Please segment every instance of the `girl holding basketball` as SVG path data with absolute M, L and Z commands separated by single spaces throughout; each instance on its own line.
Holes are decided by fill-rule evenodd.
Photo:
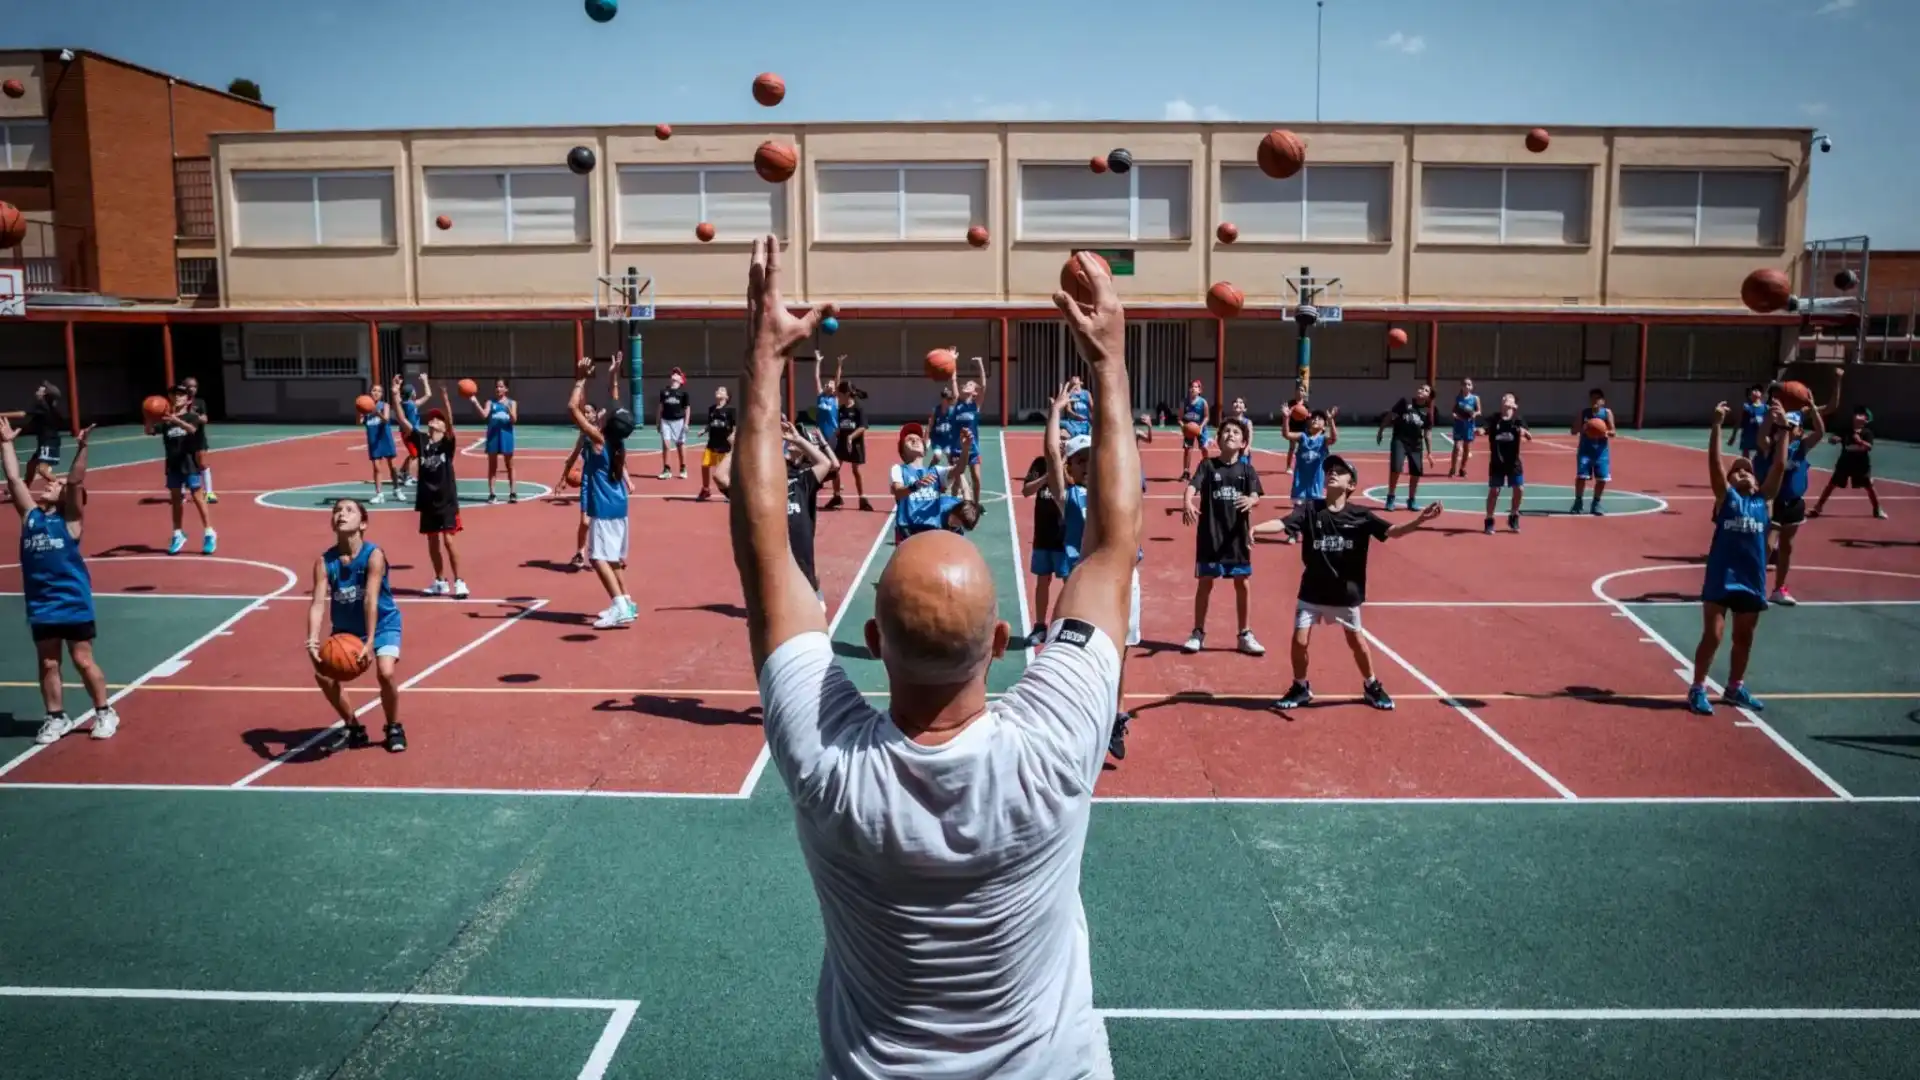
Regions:
M 342 683 L 372 665 L 377 675 L 385 721 L 385 747 L 394 754 L 406 750 L 405 734 L 399 719 L 399 690 L 394 678 L 401 647 L 402 617 L 390 589 L 386 553 L 365 539 L 369 514 L 357 499 L 343 498 L 335 502 L 330 515 L 336 541 L 314 564 L 312 600 L 308 615 L 307 652 L 313 664 L 317 683 L 343 725 L 327 749 L 358 749 L 370 745 L 369 735 L 350 707 L 342 691 Z M 324 619 L 330 619 L 329 637 L 321 639 Z M 339 635 L 350 635 L 354 643 L 338 642 Z
M 1478 422 L 1481 415 L 1481 405 L 1471 379 L 1462 379 L 1452 410 L 1452 447 L 1448 477 L 1465 477 L 1471 456 L 1472 445 L 1476 437 Z
M 406 385 L 402 375 L 397 373 L 392 377 L 390 398 L 415 427 L 419 426 L 420 420 L 414 389 Z M 411 482 L 417 457 L 413 441 L 402 438 L 407 457 L 398 466 L 398 481 L 401 487 Z M 421 386 L 425 387 L 425 377 L 423 373 Z
M 977 493 L 980 489 L 980 473 L 981 469 L 979 421 L 980 411 L 979 397 L 986 378 L 986 365 L 983 357 L 972 357 L 978 379 L 970 379 L 964 384 L 958 384 L 958 367 L 949 385 L 957 391 L 958 401 L 952 407 L 950 419 L 955 429 L 953 446 L 965 453 L 956 463 L 965 463 L 969 491 Z
M 1765 706 L 1745 689 L 1744 680 L 1758 618 L 1767 608 L 1767 538 L 1772 522 L 1771 504 L 1781 495 L 1788 468 L 1789 419 L 1777 403 L 1771 407 L 1764 480 L 1755 462 L 1743 456 L 1727 460 L 1723 455 L 1721 432 L 1731 409 L 1723 402 L 1716 407 L 1708 439 L 1709 479 L 1715 497 L 1714 528 L 1702 589 L 1703 631 L 1695 650 L 1693 678 L 1687 704 L 1695 714 L 1711 715 L 1714 710 L 1705 685 L 1730 613 L 1734 624 L 1729 679 L 1720 701 L 1756 712 Z
M 1586 484 L 1591 479 L 1595 485 L 1591 509 L 1592 516 L 1602 516 L 1601 499 L 1610 480 L 1610 440 L 1616 433 L 1614 415 L 1606 404 L 1604 391 L 1598 387 L 1590 390 L 1590 406 L 1582 410 L 1571 431 L 1579 437 L 1576 450 L 1576 474 L 1571 514 L 1582 513 Z
M 372 401 L 373 409 L 361 416 L 366 432 L 373 490 L 372 503 L 379 504 L 386 500 L 380 489 L 380 467 L 384 461 L 395 498 L 400 498 L 401 486 L 395 463 L 396 453 L 392 430 L 393 426 L 389 416 L 390 405 L 384 398 L 383 388 L 377 383 L 369 385 L 367 396 Z
M 509 396 L 509 385 L 505 379 L 497 379 L 493 399 L 483 405 L 474 394 L 468 397 L 486 424 L 485 449 L 488 465 L 488 504 L 496 504 L 499 500 L 495 491 L 495 481 L 501 463 L 504 458 L 509 491 L 507 502 L 517 503 L 513 460 L 515 449 L 515 427 L 517 423 L 517 402 Z
M 46 715 L 36 735 L 37 745 L 53 744 L 86 718 L 70 719 L 64 709 L 61 645 L 62 641 L 93 702 L 92 738 L 107 739 L 116 733 L 119 719 L 108 697 L 106 678 L 92 656 L 96 627 L 90 575 L 79 547 L 84 525 L 87 446 L 91 426 L 78 433 L 75 459 L 65 479 L 51 478 L 36 495 L 22 478 L 14 447 L 16 432 L 5 418 L 0 416 L 0 461 L 9 497 L 22 519 L 19 551 L 24 605 L 38 660 L 38 674 Z
M 424 595 L 433 596 L 451 595 L 458 600 L 469 596 L 469 589 L 461 576 L 455 536 L 461 531 L 457 482 L 453 465 L 457 449 L 457 435 L 451 419 L 453 412 L 450 400 L 443 389 L 443 408 L 430 409 L 425 416 L 425 428 L 417 427 L 402 413 L 397 419 L 405 436 L 416 443 L 419 467 L 416 488 L 416 508 L 420 518 L 420 533 L 426 537 L 434 578 Z M 448 585 L 447 570 L 451 572 L 452 586 Z M 423 392 L 429 387 L 423 374 Z
M 204 474 L 199 462 L 196 435 L 204 424 L 204 417 L 193 409 L 191 391 L 183 384 L 172 388 L 168 411 L 156 417 L 149 414 L 148 433 L 162 436 L 166 485 L 169 491 L 172 532 L 168 548 L 168 555 L 176 555 L 185 548 L 186 538 L 183 528 L 183 510 L 187 496 L 190 492 L 203 529 L 202 555 L 213 555 L 217 549 L 217 536 L 211 524 L 204 482 Z
M 0 413 L 0 419 L 24 422 L 24 433 L 35 436 L 36 445 L 30 460 L 29 484 L 38 481 L 51 482 L 60 459 L 62 437 L 69 420 L 60 412 L 61 392 L 53 383 L 44 381 L 36 388 L 32 404 L 27 410 Z
M 612 601 L 592 625 L 598 630 L 630 625 L 637 617 L 637 608 L 626 589 L 622 574 L 628 553 L 629 531 L 629 501 L 624 479 L 626 472 L 626 441 L 635 427 L 630 413 L 620 409 L 604 411 L 596 423 L 585 401 L 586 385 L 592 374 L 593 359 L 582 357 L 576 368 L 576 378 L 569 402 L 569 411 L 576 427 L 588 443 L 582 456 L 581 505 L 590 522 L 587 557 Z
M 1210 423 L 1212 418 L 1210 405 L 1202 391 L 1202 383 L 1195 379 L 1189 386 L 1187 398 L 1182 408 L 1183 437 L 1182 442 L 1182 470 L 1179 482 L 1186 483 L 1190 480 L 1192 452 L 1198 449 L 1202 458 L 1206 458 L 1206 449 L 1211 441 Z

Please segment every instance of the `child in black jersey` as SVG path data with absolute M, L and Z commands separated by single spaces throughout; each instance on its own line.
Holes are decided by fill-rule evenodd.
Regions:
M 1259 474 L 1245 454 L 1250 426 L 1232 419 L 1220 425 L 1217 438 L 1218 455 L 1200 460 L 1183 498 L 1182 523 L 1196 528 L 1196 590 L 1193 603 L 1194 627 L 1182 650 L 1193 654 L 1202 650 L 1212 587 L 1219 578 L 1234 582 L 1239 651 L 1258 657 L 1266 652 L 1250 630 L 1251 514 L 1263 494 Z
M 1882 520 L 1888 516 L 1881 504 L 1871 476 L 1871 453 L 1874 443 L 1874 436 L 1869 426 L 1872 419 L 1871 411 L 1863 406 L 1854 410 L 1850 429 L 1846 433 L 1830 435 L 1830 441 L 1842 448 L 1827 483 L 1809 516 L 1820 517 L 1828 500 L 1837 488 L 1857 488 L 1865 491 L 1874 517 Z

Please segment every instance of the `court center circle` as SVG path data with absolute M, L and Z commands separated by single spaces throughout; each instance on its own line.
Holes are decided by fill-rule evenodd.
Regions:
M 1485 516 L 1488 488 L 1485 481 L 1422 481 L 1416 502 L 1420 505 L 1436 501 L 1447 511 Z M 1574 489 L 1570 484 L 1530 484 L 1525 485 L 1521 513 L 1525 517 L 1573 516 Z M 1670 507 L 1664 500 L 1643 493 L 1621 490 L 1610 485 L 1601 501 L 1606 516 L 1633 516 L 1663 513 Z M 1385 484 L 1366 488 L 1361 497 L 1374 502 L 1383 502 L 1388 491 Z M 1500 489 L 1495 514 L 1504 515 L 1512 495 L 1505 489 Z M 1580 516 L 1588 515 L 1592 505 L 1590 486 Z M 1404 483 L 1395 493 L 1403 501 L 1406 492 Z
M 271 490 L 257 495 L 254 500 L 258 505 L 279 509 L 310 511 L 330 511 L 335 502 L 342 498 L 359 499 L 369 512 L 415 510 L 415 488 L 409 487 L 396 496 L 386 484 L 381 487 L 386 500 L 377 504 L 371 501 L 373 493 L 368 482 L 339 481 L 329 483 Z M 487 481 L 479 478 L 457 478 L 460 505 L 462 509 L 487 507 Z M 522 479 L 513 486 L 522 501 L 537 500 L 552 493 L 551 486 Z M 500 495 L 499 506 L 506 506 L 506 485 L 502 482 L 495 486 Z

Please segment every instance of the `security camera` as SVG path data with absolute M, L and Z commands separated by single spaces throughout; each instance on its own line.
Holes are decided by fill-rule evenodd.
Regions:
M 1822 153 L 1827 153 L 1831 152 L 1833 145 L 1831 137 L 1823 134 L 1815 137 L 1814 143 Z
M 71 63 L 75 58 L 75 53 L 70 49 L 62 49 L 58 55 L 59 61 L 63 63 Z

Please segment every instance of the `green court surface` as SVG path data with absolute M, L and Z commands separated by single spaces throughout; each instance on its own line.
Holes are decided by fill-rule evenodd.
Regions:
M 89 438 L 89 470 L 117 469 L 124 466 L 161 461 L 164 457 L 158 436 L 147 435 L 137 424 L 98 427 Z M 208 461 L 216 469 L 219 461 L 218 451 L 302 440 L 331 433 L 345 433 L 352 429 L 312 425 L 247 424 L 243 425 L 215 424 L 208 429 L 216 455 Z M 73 443 L 69 437 L 63 444 L 63 465 L 72 463 Z
M 1744 1080 L 1883 1080 L 1915 1074 L 1920 1055 L 1920 728 L 1909 711 L 1920 706 L 1920 603 L 1807 605 L 1766 615 L 1751 678 L 1769 724 L 1856 799 L 1103 799 L 1097 803 L 1082 873 L 1097 1002 L 1119 1080 L 1329 1080 L 1740 1077 Z M 0 1048 L 5 1074 L 36 1078 L 329 1077 L 728 1080 L 813 1076 L 817 1056 L 813 996 L 822 947 L 820 920 L 779 777 L 766 769 L 746 797 L 624 797 L 603 790 L 461 794 L 438 790 L 17 783 L 0 774 Z M 115 675 L 151 672 L 253 605 L 252 598 L 172 598 L 103 596 L 101 658 Z M 986 513 L 973 539 L 993 565 L 1005 620 L 1022 628 L 1024 568 L 1007 478 L 1027 463 L 991 433 L 982 446 Z M 886 687 L 862 635 L 892 542 L 889 516 L 854 516 L 866 561 L 833 628 L 834 649 L 863 691 Z M 8 666 L 0 771 L 29 745 L 39 705 L 29 663 Z M 488 753 L 509 764 L 542 741 L 595 739 L 597 720 L 542 715 Z M 1652 634 L 1690 649 L 1700 616 L 1691 604 L 1627 603 Z M 29 656 L 17 596 L 0 596 L 0 650 Z M 222 553 L 245 550 L 246 530 L 292 515 L 225 525 Z M 994 669 L 990 690 L 1005 690 L 1025 667 L 1017 650 Z M 592 660 L 640 686 L 647 676 L 611 651 Z M 565 429 L 535 438 L 520 442 L 564 455 Z M 1359 726 L 1366 717 L 1330 708 L 1312 722 Z M 435 753 L 428 718 L 406 760 Z M 1598 607 L 1582 570 L 1568 597 Z M 187 760 L 202 751 L 184 738 L 167 751 Z M 608 756 L 645 754 L 646 747 L 606 743 Z M 421 694 L 412 710 L 444 708 L 445 697 Z M 1419 723 L 1414 705 L 1389 722 Z
M 1872 467 L 1875 478 L 1899 481 L 1909 484 L 1920 484 L 1920 443 L 1881 438 L 1876 441 L 1872 456 Z M 1698 449 L 1704 453 L 1709 429 L 1701 428 L 1657 428 L 1622 432 L 1620 436 L 1635 440 Z M 1838 456 L 1839 448 L 1829 443 L 1825 443 L 1813 452 L 1810 459 L 1815 467 L 1829 470 Z M 1830 432 L 1841 432 L 1843 416 L 1830 420 Z M 1728 453 L 1736 453 L 1738 449 L 1729 449 Z
M 264 491 L 254 496 L 257 504 L 279 509 L 329 511 L 340 498 L 353 498 L 368 501 L 371 482 L 333 482 L 321 484 Z M 380 476 L 385 498 L 381 503 L 367 503 L 367 509 L 374 512 L 414 510 L 413 489 L 409 488 L 396 495 L 391 491 L 384 470 Z M 468 507 L 488 505 L 489 485 L 485 478 L 463 477 L 456 481 L 460 503 Z M 535 499 L 551 494 L 552 487 L 517 476 L 511 491 L 521 499 Z M 500 502 L 505 502 L 510 491 L 503 474 L 494 486 Z
M 1424 480 L 1418 488 L 1418 503 L 1438 502 L 1445 510 L 1484 515 L 1489 488 L 1485 482 Z M 1570 515 L 1575 490 L 1570 484 L 1526 484 L 1521 512 L 1524 517 Z M 1622 516 L 1662 513 L 1669 505 L 1658 497 L 1610 487 L 1603 499 L 1607 516 Z M 1375 501 L 1383 500 L 1388 492 L 1383 484 L 1363 490 L 1361 497 Z M 1510 491 L 1500 490 L 1496 504 L 1496 514 L 1505 515 L 1511 499 Z M 1407 490 L 1403 487 L 1396 493 L 1404 498 Z

